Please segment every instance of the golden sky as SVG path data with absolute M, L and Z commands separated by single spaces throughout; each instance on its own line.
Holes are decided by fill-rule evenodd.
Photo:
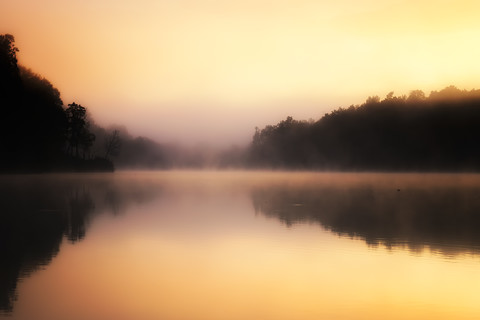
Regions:
M 0 0 L 0 33 L 12 33 L 20 50 L 19 62 L 49 79 L 60 91 L 65 105 L 74 101 L 87 107 L 99 124 L 125 124 L 132 133 L 150 136 L 160 141 L 238 143 L 249 141 L 255 127 L 275 123 L 289 115 L 301 119 L 318 118 L 334 108 L 362 103 L 370 95 L 384 96 L 392 90 L 399 95 L 418 88 L 425 91 L 438 90 L 452 84 L 462 89 L 480 88 L 480 43 L 480 1 L 450 0 L 337 0 L 333 1 L 293 0 L 49 0 Z

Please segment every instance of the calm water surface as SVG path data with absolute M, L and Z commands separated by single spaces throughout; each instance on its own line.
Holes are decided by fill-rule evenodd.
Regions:
M 118 172 L 114 174 L 13 175 L 0 177 L 0 319 L 39 320 L 172 319 L 480 319 L 480 175 L 454 174 L 374 174 L 247 172 L 173 172 Z

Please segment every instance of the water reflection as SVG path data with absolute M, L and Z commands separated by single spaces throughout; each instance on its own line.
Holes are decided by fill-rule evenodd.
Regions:
M 149 185 L 141 186 L 116 179 L 110 175 L 98 174 L 94 175 L 50 175 L 1 176 L 0 181 L 0 253 L 1 260 L 0 269 L 0 311 L 11 312 L 16 298 L 16 289 L 18 282 L 36 270 L 49 264 L 53 257 L 57 255 L 61 244 L 64 239 L 74 243 L 84 238 L 90 223 L 96 215 L 105 212 L 117 214 L 125 210 L 128 203 L 133 202 L 139 203 L 152 198 L 158 190 Z
M 256 212 L 278 219 L 288 226 L 298 223 L 319 223 L 325 228 L 340 235 L 362 239 L 372 246 L 382 245 L 388 248 L 407 248 L 412 252 L 419 253 L 425 248 L 447 256 L 479 253 L 480 247 L 480 175 L 439 175 L 365 174 L 353 175 L 339 174 L 334 180 L 328 179 L 307 183 L 287 184 L 257 188 L 251 193 Z
M 18 283 L 34 271 L 46 266 L 58 253 L 64 241 L 75 243 L 87 237 L 94 220 L 102 214 L 123 217 L 116 220 L 119 235 L 130 234 L 127 249 L 125 243 L 103 242 L 106 253 L 103 264 L 117 287 L 101 297 L 108 297 L 119 290 L 122 283 L 147 287 L 156 280 L 164 299 L 183 296 L 187 292 L 200 301 L 207 296 L 205 292 L 197 296 L 191 292 L 217 286 L 220 298 L 226 294 L 220 290 L 227 283 L 234 283 L 231 293 L 237 289 L 237 281 L 246 283 L 244 300 L 251 295 L 248 291 L 253 287 L 264 296 L 275 290 L 259 285 L 270 274 L 271 285 L 282 283 L 282 275 L 296 275 L 295 267 L 281 268 L 287 262 L 303 270 L 310 270 L 312 277 L 319 277 L 316 263 L 310 269 L 302 262 L 318 258 L 322 267 L 337 271 L 339 259 L 321 252 L 313 243 L 311 254 L 282 249 L 290 243 L 310 244 L 317 238 L 304 238 L 300 227 L 295 235 L 276 223 L 254 217 L 251 201 L 256 213 L 279 220 L 290 227 L 300 224 L 317 224 L 341 236 L 331 238 L 353 243 L 344 237 L 361 238 L 370 245 L 391 248 L 406 248 L 415 254 L 426 247 L 447 257 L 479 253 L 480 243 L 480 175 L 351 174 L 256 172 L 217 173 L 205 172 L 121 173 L 116 174 L 21 176 L 0 176 L 0 309 L 9 313 L 13 309 Z M 311 279 L 305 282 L 285 281 L 318 294 L 319 286 L 308 287 Z M 89 251 L 100 245 L 107 223 L 96 233 L 101 235 L 90 244 Z M 191 265 L 198 266 L 202 261 L 204 276 L 197 278 L 191 271 Z M 129 283 L 133 269 L 144 276 L 143 281 Z M 340 297 L 351 289 L 349 284 L 339 291 Z M 92 286 L 98 281 L 99 287 L 106 288 L 98 278 L 93 278 Z M 323 230 L 314 226 L 311 231 L 315 236 Z M 90 268 L 97 270 L 102 263 L 95 261 Z M 340 275 L 343 280 L 351 271 L 347 270 Z M 279 238 L 277 228 L 286 232 Z M 254 263 L 261 259 L 267 267 Z M 158 268 L 165 268 L 163 279 Z M 176 279 L 183 279 L 183 288 Z M 75 269 L 73 261 L 68 268 Z M 56 282 L 55 274 L 49 278 Z M 388 256 L 388 266 L 393 258 Z M 246 275 L 240 280 L 238 274 Z M 153 300 L 152 308 L 158 305 Z

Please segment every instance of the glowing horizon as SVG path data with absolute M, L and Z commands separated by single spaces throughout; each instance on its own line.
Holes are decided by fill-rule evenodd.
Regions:
M 480 29 L 478 15 L 480 4 L 474 1 L 428 1 L 372 0 L 366 1 L 340 0 L 333 3 L 307 0 L 259 1 L 186 0 L 173 2 L 148 0 L 100 1 L 21 0 L 2 3 L 0 13 L 0 33 L 12 33 L 15 37 L 20 63 L 47 78 L 61 93 L 65 104 L 75 101 L 88 108 L 100 125 L 123 124 L 134 134 L 149 136 L 159 141 L 200 142 L 223 144 L 247 142 L 255 127 L 277 122 L 288 115 L 301 119 L 317 118 L 338 107 L 362 103 L 370 95 L 383 96 L 393 90 L 397 96 L 418 89 L 428 92 L 452 85 L 468 90 L 478 88 L 480 67 L 476 62 L 480 49 L 474 40 Z

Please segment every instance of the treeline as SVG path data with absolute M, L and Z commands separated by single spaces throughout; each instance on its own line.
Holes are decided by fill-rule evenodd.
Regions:
M 114 158 L 116 167 L 120 169 L 163 169 L 168 167 L 168 160 L 165 153 L 165 147 L 161 144 L 155 141 L 145 137 L 136 137 L 130 134 L 125 126 L 112 126 L 108 128 L 104 128 L 98 125 L 91 119 L 91 129 L 96 137 L 96 142 L 92 148 L 92 153 L 100 155 Z
M 293 168 L 293 169 L 401 171 L 439 171 L 480 170 L 480 90 L 465 91 L 451 86 L 439 91 L 433 91 L 428 97 L 420 90 L 412 91 L 409 96 L 394 96 L 393 91 L 382 100 L 377 96 L 368 98 L 365 103 L 347 108 L 340 108 L 327 114 L 317 121 L 298 121 L 290 117 L 275 125 L 268 125 L 263 130 L 256 129 L 247 156 L 247 165 L 251 167 Z
M 87 171 L 97 170 L 106 171 L 113 171 L 113 164 L 108 158 L 108 153 L 105 157 L 93 156 L 90 151 L 95 141 L 95 136 L 91 131 L 86 108 L 73 102 L 65 108 L 59 92 L 47 79 L 18 64 L 16 54 L 19 49 L 15 47 L 13 35 L 0 35 L 0 105 L 1 109 L 0 138 L 1 155 L 0 160 L 0 171 L 7 172 Z
M 64 171 L 113 171 L 113 158 L 116 167 L 124 169 L 151 169 L 215 167 L 222 162 L 238 153 L 212 151 L 204 147 L 190 149 L 174 145 L 161 144 L 149 138 L 131 136 L 125 127 L 119 126 L 104 128 L 96 123 L 85 107 L 74 102 L 65 106 L 60 96 L 60 92 L 45 78 L 18 64 L 16 53 L 18 52 L 11 34 L 0 35 L 0 106 L 1 110 L 0 125 L 0 172 L 41 172 Z
M 404 171 L 439 171 L 480 170 L 480 150 L 477 146 L 480 136 L 480 90 L 460 90 L 452 86 L 439 91 L 432 91 L 428 97 L 420 90 L 413 91 L 407 96 L 394 96 L 393 91 L 382 100 L 377 96 L 368 98 L 365 103 L 335 110 L 316 121 L 300 121 L 289 117 L 275 125 L 269 125 L 262 129 L 257 128 L 248 148 L 234 147 L 224 150 L 216 150 L 203 146 L 189 148 L 159 143 L 144 137 L 133 137 L 123 128 L 102 128 L 91 119 L 86 108 L 76 103 L 64 105 L 59 92 L 49 81 L 26 68 L 18 65 L 13 35 L 0 35 L 0 172 L 32 172 L 113 170 L 112 157 L 120 168 L 145 169 L 189 168 L 267 168 L 286 169 Z

